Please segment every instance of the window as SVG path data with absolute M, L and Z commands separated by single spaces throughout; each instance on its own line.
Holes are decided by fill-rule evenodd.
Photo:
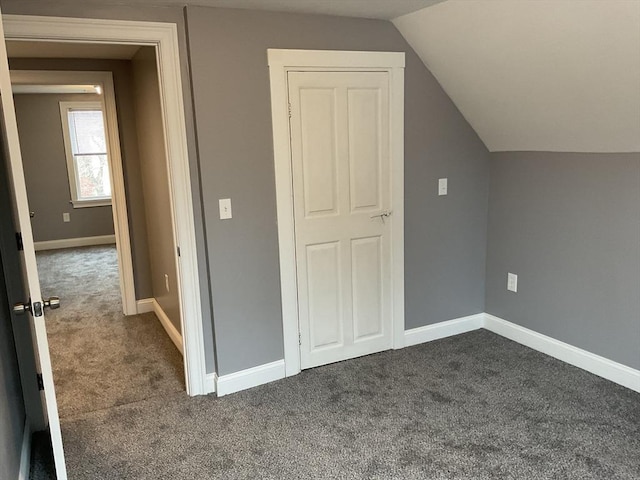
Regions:
M 74 208 L 111 205 L 111 187 L 106 135 L 102 106 L 100 102 L 60 102 L 60 107 L 72 204 Z

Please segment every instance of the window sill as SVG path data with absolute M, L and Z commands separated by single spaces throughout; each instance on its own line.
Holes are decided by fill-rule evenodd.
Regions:
M 94 207 L 111 206 L 112 204 L 111 199 L 101 199 L 99 200 L 72 200 L 71 203 L 74 208 L 85 208 Z

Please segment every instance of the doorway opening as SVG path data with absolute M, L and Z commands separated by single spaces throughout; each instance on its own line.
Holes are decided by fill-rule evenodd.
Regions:
M 186 390 L 191 395 L 209 393 L 211 389 L 205 369 L 199 280 L 195 238 L 195 230 L 188 159 L 176 25 L 160 23 L 6 15 L 3 19 L 4 39 L 10 41 L 51 43 L 59 46 L 86 42 L 92 52 L 99 45 L 151 47 L 156 64 L 160 106 L 158 118 L 161 122 L 166 156 L 170 201 L 165 220 L 172 228 L 172 237 L 176 247 L 174 256 L 180 320 L 183 341 Z M 42 302 L 25 183 L 5 48 L 1 49 L 3 67 L 0 73 L 6 146 L 12 190 L 12 203 L 17 229 L 22 232 L 24 250 L 20 256 L 26 287 L 33 300 L 33 314 L 29 316 L 36 352 L 36 367 L 41 373 L 43 418 L 39 419 L 29 414 L 28 419 L 33 429 L 49 424 L 57 479 L 67 479 L 60 426 L 44 316 L 41 308 L 50 302 Z M 157 302 L 137 300 L 135 308 L 153 310 Z
M 64 53 L 46 44 L 7 44 L 14 95 L 14 100 L 42 291 L 45 296 L 57 295 L 63 308 L 47 315 L 47 328 L 60 416 L 64 418 L 184 390 L 180 317 L 171 227 L 164 212 L 170 202 L 161 121 L 150 125 L 149 115 L 161 119 L 155 60 L 151 46 L 125 50 L 122 56 L 133 54 L 132 59 L 72 58 L 77 48 L 67 49 L 65 58 L 47 58 Z M 151 88 L 158 97 L 147 96 L 143 105 L 136 91 Z M 155 185 L 158 170 L 165 173 L 164 180 Z M 163 209 L 161 214 L 149 205 Z M 83 72 L 65 69 L 84 68 Z M 157 224 L 166 225 L 164 232 Z

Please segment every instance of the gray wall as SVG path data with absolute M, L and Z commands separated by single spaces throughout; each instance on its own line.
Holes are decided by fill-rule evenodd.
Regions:
M 43 241 L 114 234 L 114 228 L 111 207 L 107 206 L 74 209 L 70 202 L 71 198 L 59 105 L 59 101 L 100 101 L 99 95 L 83 94 L 70 95 L 52 94 L 24 94 L 14 96 L 15 106 L 30 209 L 36 214 L 32 223 L 35 242 Z M 67 223 L 63 222 L 63 212 L 69 213 L 71 221 Z
M 113 75 L 123 168 L 127 201 L 136 293 L 138 299 L 148 298 L 152 296 L 151 278 L 149 262 L 144 202 L 138 152 L 131 71 L 131 62 L 123 60 L 69 59 L 37 59 L 11 58 L 10 63 L 11 70 L 55 70 L 78 71 L 110 71 Z M 77 215 L 91 215 L 94 209 L 97 213 L 100 207 L 71 210 L 72 222 Z M 27 180 L 28 184 L 33 182 L 46 183 L 47 177 L 37 176 Z M 103 207 L 101 214 L 105 215 L 111 207 Z M 36 210 L 36 219 L 40 216 Z M 57 218 L 63 220 L 60 213 Z M 21 145 L 26 144 L 21 138 Z M 37 221 L 33 223 L 35 230 Z M 15 96 L 26 97 L 26 95 Z M 34 146 L 28 148 L 39 148 Z
M 143 47 L 132 60 L 132 72 L 139 155 L 145 204 L 150 265 L 153 296 L 177 329 L 181 332 L 179 299 L 176 280 L 176 249 L 170 215 L 171 203 L 160 99 L 160 93 L 154 47 Z M 169 278 L 169 292 L 165 286 L 165 273 Z
M 25 413 L 13 334 L 9 312 L 5 281 L 1 262 L 0 264 L 0 462 L 3 478 L 12 479 L 18 478 L 22 442 L 25 420 Z M 0 169 L 5 167 L 1 164 Z
M 390 22 L 348 18 L 189 7 L 187 13 L 191 67 L 210 270 L 212 286 L 218 369 L 222 375 L 283 358 L 283 353 L 274 172 L 267 48 L 283 48 L 406 51 L 405 167 L 406 221 L 406 327 L 412 328 L 483 311 L 488 172 L 488 151 L 413 51 Z M 233 220 L 219 221 L 218 198 L 232 198 Z M 449 177 L 449 196 L 437 197 L 437 178 Z
M 428 71 L 391 23 L 373 20 L 202 8 L 187 9 L 189 41 L 183 12 L 180 8 L 89 4 L 77 0 L 61 2 L 0 0 L 3 13 L 122 19 L 173 22 L 178 29 L 196 224 L 208 372 L 213 371 L 213 341 L 211 300 L 215 303 L 216 341 L 219 375 L 283 358 L 273 157 L 270 116 L 269 83 L 266 48 L 294 48 L 407 51 L 405 148 L 406 152 L 406 324 L 410 328 L 483 311 L 488 167 L 488 151 Z M 219 224 L 217 198 L 232 197 L 234 220 Z M 437 198 L 437 177 L 449 177 L 451 195 Z
M 486 311 L 509 321 L 637 369 L 640 363 L 640 153 L 620 154 L 600 154 L 521 152 L 507 152 L 491 154 L 491 173 L 486 294 Z M 518 273 L 518 293 L 506 291 L 507 272 Z

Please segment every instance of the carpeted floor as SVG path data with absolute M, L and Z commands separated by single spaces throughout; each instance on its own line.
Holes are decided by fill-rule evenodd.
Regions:
M 481 330 L 401 350 L 390 351 L 305 371 L 297 376 L 217 399 L 213 396 L 190 398 L 181 392 L 86 414 L 62 422 L 70 479 L 517 479 L 611 479 L 628 480 L 640 478 L 640 395 L 484 330 Z M 37 465 L 33 478 L 46 478 L 52 463 L 45 461 Z
M 43 296 L 58 295 L 61 301 L 61 309 L 46 311 L 46 322 L 60 416 L 63 421 L 74 416 L 184 390 L 182 357 L 153 313 L 125 317 L 122 312 L 116 252 L 114 245 L 38 252 L 37 259 Z

